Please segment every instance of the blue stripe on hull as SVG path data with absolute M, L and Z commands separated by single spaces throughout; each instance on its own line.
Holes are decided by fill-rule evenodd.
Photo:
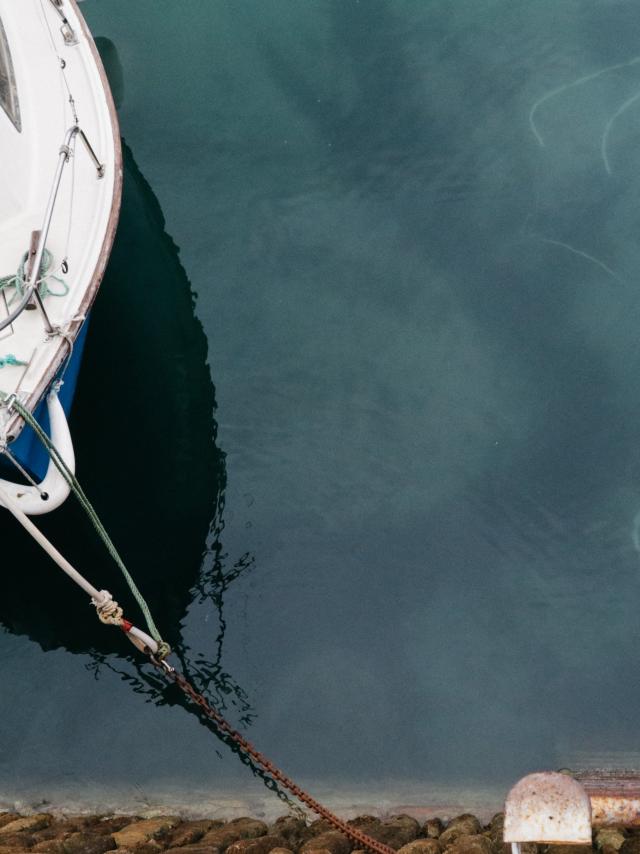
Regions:
M 13 442 L 10 447 L 12 453 L 37 481 L 42 480 L 46 473 L 49 459 L 47 454 L 31 428 L 27 426 L 22 431 L 18 439 Z M 59 393 L 59 397 L 68 418 L 76 389 L 88 326 L 88 317 L 76 338 L 72 357 L 64 376 L 64 383 Z M 49 422 L 45 395 L 35 411 L 35 417 L 45 430 L 49 434 Z M 12 466 L 11 469 L 15 476 L 15 470 Z M 6 466 L 3 471 L 7 472 Z

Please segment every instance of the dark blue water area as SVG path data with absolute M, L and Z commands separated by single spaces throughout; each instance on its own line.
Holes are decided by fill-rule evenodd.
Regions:
M 116 246 L 94 311 L 73 417 L 79 475 L 161 624 L 193 678 L 260 749 L 320 796 L 341 808 L 497 804 L 511 782 L 533 769 L 595 765 L 638 766 L 636 658 L 640 600 L 640 203 L 640 20 L 632 0 L 433 0 L 181 0 L 89 0 L 81 5 L 114 81 L 125 148 L 125 194 Z M 0 727 L 0 802 L 209 809 L 279 813 L 287 809 L 238 757 L 165 689 L 120 635 L 99 625 L 90 606 L 7 518 L 2 521 L 4 588 L 0 606 L 0 673 L 4 698 Z M 71 560 L 138 614 L 78 508 L 70 503 L 41 524 Z

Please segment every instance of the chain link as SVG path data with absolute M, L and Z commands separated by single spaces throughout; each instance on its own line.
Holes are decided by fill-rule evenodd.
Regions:
M 395 849 L 385 845 L 348 824 L 310 796 L 289 778 L 225 720 L 219 712 L 214 709 L 202 695 L 197 692 L 184 676 L 166 663 L 150 656 L 151 662 L 168 678 L 175 683 L 190 700 L 201 709 L 203 714 L 215 723 L 216 727 L 233 741 L 241 751 L 266 772 L 285 789 L 317 814 L 328 821 L 338 830 L 363 847 L 377 854 L 395 854 Z

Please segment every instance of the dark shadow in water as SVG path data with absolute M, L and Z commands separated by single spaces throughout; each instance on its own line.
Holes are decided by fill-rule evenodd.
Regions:
M 191 682 L 223 713 L 233 706 L 233 717 L 247 728 L 255 717 L 246 692 L 223 667 L 224 596 L 234 581 L 253 567 L 253 555 L 245 554 L 230 564 L 222 542 L 226 478 L 225 455 L 216 445 L 215 392 L 207 362 L 207 339 L 194 311 L 193 293 L 177 247 L 167 232 L 159 202 L 123 141 L 124 188 L 120 220 L 111 258 L 92 317 L 72 418 L 79 478 L 142 592 L 161 631 Z M 119 632 L 101 626 L 86 598 L 7 515 L 3 529 L 4 566 L 17 565 L 22 570 L 11 575 L 0 603 L 0 626 L 28 636 L 46 650 L 60 647 L 92 656 L 87 668 L 97 680 L 103 667 L 115 672 L 149 703 L 180 706 L 199 717 L 279 798 L 294 807 L 270 777 L 239 752 L 236 746 L 145 661 Z M 144 627 L 138 607 L 77 503 L 72 498 L 58 511 L 38 523 L 55 544 L 97 587 L 110 589 L 131 620 Z M 190 603 L 213 602 L 218 618 L 218 631 L 205 651 L 191 649 L 181 640 L 181 626 Z M 106 39 L 97 39 L 118 104 L 123 100 L 124 84 L 115 46 Z
M 224 453 L 216 446 L 215 393 L 207 363 L 207 339 L 194 311 L 193 293 L 176 245 L 167 233 L 159 202 L 135 162 L 131 150 L 123 143 L 124 188 L 120 222 L 109 265 L 93 313 L 71 422 L 80 479 L 148 603 L 160 629 L 195 682 L 222 711 L 231 703 L 247 725 L 253 718 L 247 694 L 223 667 L 224 595 L 233 581 L 252 567 L 252 556 L 244 555 L 230 566 L 221 541 L 226 477 Z M 3 526 L 3 565 L 21 568 L 6 576 L 5 596 L 0 597 L 0 625 L 17 634 L 25 634 L 45 650 L 62 647 L 73 653 L 91 653 L 96 676 L 108 656 L 118 652 L 124 659 L 121 675 L 159 704 L 170 700 L 121 633 L 102 627 L 85 597 L 6 514 Z M 110 589 L 131 620 L 144 627 L 137 605 L 77 503 L 71 498 L 57 513 L 36 520 L 47 536 L 97 587 Z M 181 624 L 191 602 L 212 601 L 217 612 L 219 629 L 206 651 L 191 650 L 181 641 Z M 107 39 L 97 39 L 119 104 L 125 87 L 115 48 Z
M 207 344 L 201 325 L 194 316 L 190 284 L 179 261 L 177 248 L 164 229 L 164 220 L 156 198 L 135 163 L 130 150 L 124 145 L 124 191 L 121 218 L 108 270 L 90 320 L 90 329 L 71 421 L 80 479 L 150 605 L 157 623 L 172 644 L 179 642 L 179 628 L 199 577 L 212 517 L 218 530 L 226 480 L 224 454 L 216 447 L 215 394 L 206 362 Z M 27 634 L 46 649 L 62 646 L 75 653 L 93 648 L 112 653 L 119 637 L 100 631 L 94 612 L 86 607 L 86 597 L 70 586 L 68 581 L 14 525 L 5 525 L 12 557 L 30 565 L 37 578 L 23 579 L 18 575 L 11 580 L 11 596 L 2 597 L 0 620 L 9 629 Z M 141 620 L 136 606 L 75 502 L 69 500 L 58 512 L 37 521 L 65 555 L 98 586 L 110 588 L 135 623 Z

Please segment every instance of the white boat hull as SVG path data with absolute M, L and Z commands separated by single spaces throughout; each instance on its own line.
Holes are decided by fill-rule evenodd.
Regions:
M 114 237 L 120 205 L 122 170 L 118 123 L 104 70 L 75 0 L 0 0 L 0 19 L 10 62 L 19 117 L 0 101 L 0 277 L 5 277 L 0 293 L 0 345 L 0 396 L 15 395 L 32 413 L 70 356 L 74 341 L 90 309 L 103 275 Z M 41 267 L 41 300 L 8 322 L 22 301 L 18 286 L 6 279 L 17 271 L 26 252 L 37 245 L 38 232 L 52 262 L 47 275 Z M 22 420 L 7 407 L 0 407 L 0 443 L 10 446 L 23 428 Z M 0 44 L 0 84 L 3 72 Z

